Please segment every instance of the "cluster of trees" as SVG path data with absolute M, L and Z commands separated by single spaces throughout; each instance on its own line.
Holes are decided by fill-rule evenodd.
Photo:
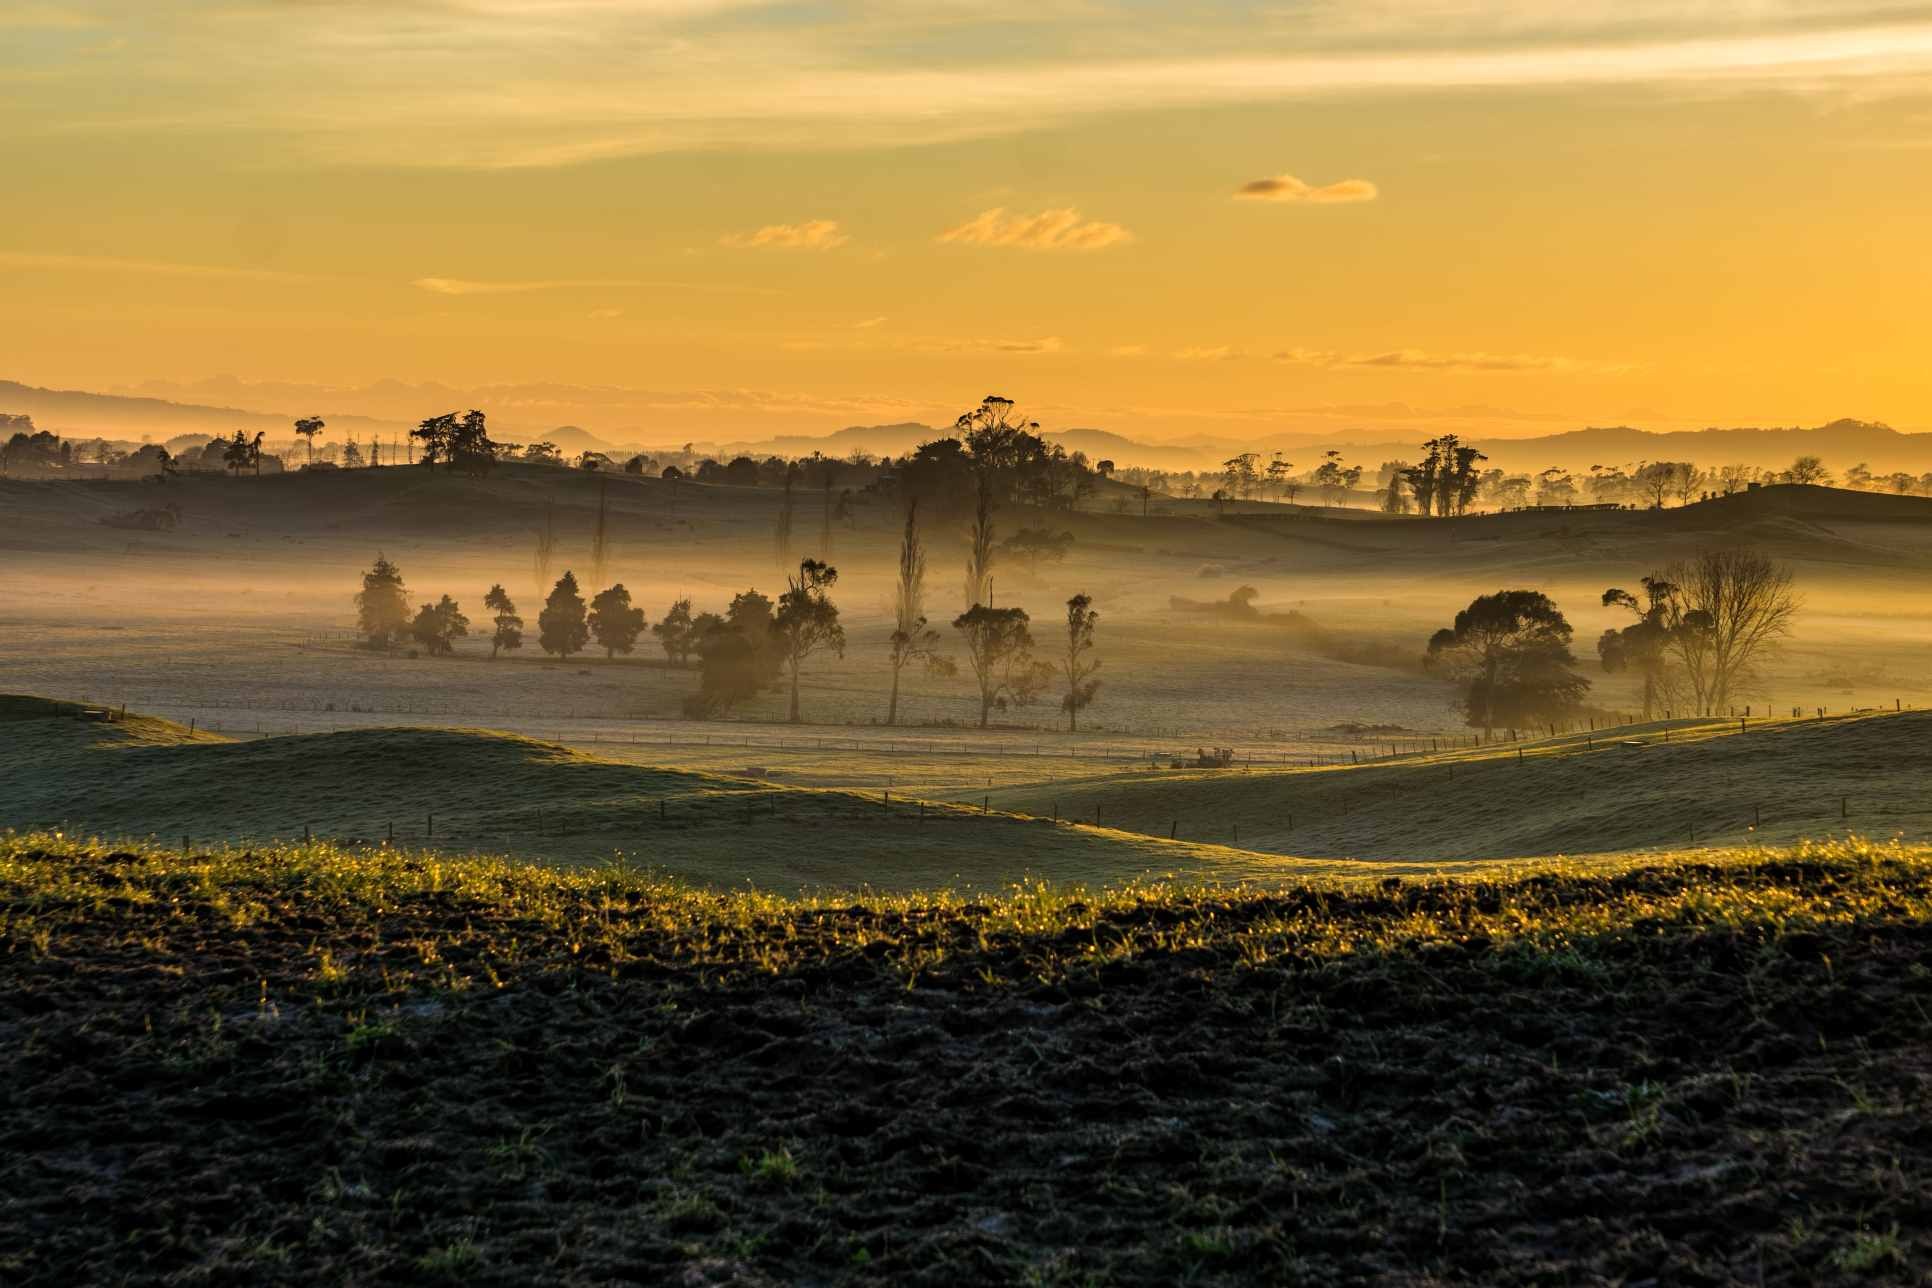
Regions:
M 950 620 L 979 696 L 979 724 L 986 726 L 993 712 L 1033 702 L 1059 680 L 1060 704 L 1072 729 L 1100 692 L 1095 636 L 1099 615 L 1084 592 L 1065 602 L 1065 645 L 1054 662 L 1037 656 L 1030 616 L 1022 607 L 992 604 L 995 562 L 1009 558 L 1035 566 L 1062 558 L 1073 540 L 1068 533 L 1024 528 L 1001 542 L 995 516 L 1005 500 L 1033 496 L 1038 437 L 1010 423 L 1011 400 L 990 398 L 959 422 L 970 427 L 958 442 L 971 473 L 963 610 Z M 685 708 L 693 716 L 714 716 L 783 680 L 788 686 L 788 719 L 801 720 L 800 684 L 804 666 L 821 654 L 845 655 L 846 636 L 833 595 L 839 571 L 829 561 L 808 557 L 800 560 L 775 601 L 753 588 L 736 595 L 722 613 L 694 612 L 692 599 L 678 599 L 649 630 L 676 666 L 698 660 L 699 686 Z M 934 676 L 956 676 L 962 666 L 943 652 L 944 635 L 928 621 L 921 496 L 916 491 L 906 498 L 892 634 L 888 641 L 889 688 L 885 721 L 898 722 L 901 679 L 907 667 L 918 665 Z M 554 584 L 536 621 L 542 649 L 565 659 L 596 641 L 610 657 L 632 652 L 646 628 L 646 616 L 620 583 L 585 601 L 573 573 L 567 570 Z M 359 632 L 374 647 L 390 647 L 412 638 L 432 655 L 448 655 L 469 629 L 459 605 L 447 595 L 411 616 L 400 570 L 380 554 L 356 598 Z M 523 622 L 501 584 L 492 586 L 484 601 L 493 614 L 492 657 L 523 647 Z M 434 439 L 426 434 L 425 463 L 457 464 L 462 423 L 445 418 Z M 537 564 L 540 580 L 547 579 L 554 539 L 539 533 Z M 789 546 L 789 506 L 781 518 L 780 549 Z
M 469 621 L 454 598 L 446 594 L 410 614 L 408 593 L 399 567 L 380 553 L 370 570 L 363 574 L 362 588 L 355 597 L 358 633 L 370 647 L 387 649 L 412 641 L 433 657 L 452 655 L 455 641 L 469 635 Z M 620 583 L 598 593 L 586 604 L 573 573 L 566 571 L 553 587 L 538 618 L 538 642 L 544 651 L 565 659 L 588 648 L 593 640 L 611 657 L 632 652 L 646 628 L 645 612 L 632 604 L 629 591 Z M 492 614 L 491 658 L 522 648 L 524 621 L 500 582 L 487 590 L 483 602 Z
M 1641 596 L 1614 586 L 1603 593 L 1602 604 L 1630 612 L 1632 624 L 1604 631 L 1596 645 L 1603 670 L 1639 676 L 1645 719 L 1667 709 L 1720 714 L 1756 680 L 1756 666 L 1787 633 L 1799 606 L 1790 568 L 1749 549 L 1707 550 L 1641 580 Z M 1575 718 L 1591 686 L 1571 650 L 1573 628 L 1549 596 L 1535 590 L 1506 590 L 1479 597 L 1429 640 L 1424 666 L 1456 683 L 1466 722 L 1486 733 Z

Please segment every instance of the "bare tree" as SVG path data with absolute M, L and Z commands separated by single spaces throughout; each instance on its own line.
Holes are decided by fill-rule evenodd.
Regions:
M 1726 712 L 1732 697 L 1753 679 L 1754 668 L 1788 633 L 1801 602 L 1793 589 L 1794 575 L 1790 568 L 1753 549 L 1708 550 L 1664 569 L 1663 578 L 1676 588 L 1669 602 L 1667 625 L 1680 626 L 1687 622 L 1703 628 L 1674 630 L 1672 641 L 1683 663 L 1699 708 L 1707 713 Z
M 930 675 L 951 675 L 955 669 L 954 664 L 936 652 L 941 636 L 929 624 L 924 614 L 923 595 L 926 558 L 917 523 L 917 497 L 909 501 L 899 560 L 899 572 L 895 595 L 895 628 L 890 641 L 891 687 L 886 725 L 896 724 L 901 672 L 916 659 L 924 662 Z
M 1091 608 L 1092 598 L 1083 592 L 1068 599 L 1066 622 L 1067 632 L 1063 668 L 1067 689 L 1061 708 L 1067 713 L 1070 733 L 1077 731 L 1077 713 L 1093 702 L 1101 683 L 1094 676 L 1102 664 L 1089 656 L 1094 651 L 1094 634 L 1099 614 Z
M 964 589 L 968 609 L 989 603 L 992 590 L 992 572 L 995 555 L 994 541 L 995 537 L 993 484 L 988 471 L 980 470 L 976 477 L 976 495 L 974 516 L 969 527 Z

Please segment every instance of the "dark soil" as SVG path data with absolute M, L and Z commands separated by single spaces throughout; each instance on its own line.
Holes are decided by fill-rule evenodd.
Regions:
M 90 904 L 11 882 L 0 909 L 0 1283 L 628 1282 L 650 1284 L 1713 1283 L 1917 1282 L 1932 1264 L 1932 930 L 1920 914 L 1932 879 L 1923 863 L 1857 871 L 1791 861 L 1737 870 L 1676 868 L 1536 886 L 1395 887 L 1350 895 L 1180 896 L 1029 931 L 997 928 L 978 910 L 780 908 L 741 924 L 655 920 L 649 899 L 546 917 L 433 891 L 360 905 L 283 895 L 274 873 L 219 898 L 177 876 L 147 875 L 157 856 L 26 854 L 23 866 L 92 863 L 118 874 Z M 1580 909 L 1575 931 L 1526 948 L 1468 928 L 1477 915 L 1506 917 L 1512 905 Z M 1779 924 L 1778 898 L 1797 888 L 1843 914 Z M 1686 895 L 1716 883 L 1749 915 L 1703 917 Z M 1613 900 L 1657 910 L 1593 932 L 1584 912 Z M 1403 939 L 1416 917 L 1465 927 L 1459 935 Z M 1274 929 L 1319 920 L 1328 949 Z

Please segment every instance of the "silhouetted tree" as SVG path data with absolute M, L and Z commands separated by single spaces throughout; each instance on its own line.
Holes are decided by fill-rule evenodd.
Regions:
M 752 697 L 773 681 L 774 675 L 770 601 L 753 589 L 734 598 L 727 618 L 708 613 L 698 615 L 693 622 L 694 649 L 700 660 L 700 689 L 684 705 L 685 713 L 695 718 L 708 718 Z
M 786 464 L 783 474 L 780 508 L 776 519 L 775 538 L 775 552 L 781 569 L 789 570 L 793 565 L 793 534 L 795 511 L 794 491 L 799 471 L 795 462 Z
M 1101 683 L 1094 676 L 1102 663 L 1088 658 L 1094 648 L 1094 634 L 1099 614 L 1091 608 L 1092 598 L 1083 592 L 1068 599 L 1066 621 L 1067 635 L 1062 669 L 1067 688 L 1061 704 L 1069 719 L 1069 732 L 1076 732 L 1078 713 L 1093 702 Z
M 1790 567 L 1751 549 L 1708 550 L 1667 567 L 1662 576 L 1676 588 L 1668 602 L 1673 621 L 1682 623 L 1701 613 L 1706 629 L 1678 632 L 1671 642 L 1683 662 L 1699 708 L 1710 713 L 1725 713 L 1733 696 L 1753 678 L 1755 664 L 1787 636 L 1801 602 L 1793 590 L 1794 574 Z
M 1457 615 L 1452 627 L 1438 631 L 1430 640 L 1424 664 L 1464 686 L 1462 705 L 1469 725 L 1483 729 L 1486 737 L 1499 724 L 1511 729 L 1572 713 L 1589 687 L 1588 680 L 1576 672 L 1569 646 L 1573 629 L 1546 594 L 1527 590 L 1509 590 L 1479 597 Z
M 430 656 L 447 656 L 453 654 L 453 640 L 468 635 L 468 620 L 461 612 L 457 603 L 446 593 L 435 606 L 424 604 L 419 610 L 410 628 L 411 635 Z
M 1027 529 L 1023 528 L 997 547 L 1003 556 L 1008 556 L 1024 564 L 1029 573 L 1036 573 L 1040 562 L 1057 562 L 1064 559 L 1074 544 L 1073 535 L 1069 532 L 1055 533 L 1048 529 Z
M 550 586 L 556 544 L 553 509 L 546 503 L 544 526 L 535 532 L 534 558 L 535 584 L 536 594 L 543 594 L 546 586 Z
M 581 651 L 589 640 L 586 607 L 573 573 L 567 570 L 554 586 L 538 619 L 540 645 L 545 652 L 556 654 L 566 660 L 574 653 Z
M 940 634 L 928 625 L 924 612 L 923 594 L 926 559 L 917 523 L 917 497 L 908 500 L 906 522 L 902 538 L 895 595 L 895 627 L 890 640 L 891 687 L 886 725 L 896 724 L 901 673 L 906 666 L 916 660 L 923 661 L 930 675 L 951 675 L 955 669 L 952 662 L 937 653 Z
M 485 412 L 473 409 L 453 424 L 444 446 L 448 468 L 454 470 L 459 468 L 472 475 L 480 476 L 489 473 L 498 459 L 498 446 L 488 435 Z
M 1709 617 L 1701 612 L 1684 613 L 1678 608 L 1679 587 L 1659 577 L 1642 577 L 1643 599 L 1617 587 L 1604 591 L 1601 603 L 1607 607 L 1623 607 L 1637 618 L 1631 626 L 1605 630 L 1596 645 L 1605 672 L 1631 671 L 1642 677 L 1643 716 L 1647 721 L 1675 687 L 1669 672 L 1675 637 L 1684 631 L 1709 631 Z
M 492 638 L 492 660 L 497 657 L 500 651 L 513 651 L 521 647 L 523 621 L 516 613 L 515 605 L 501 584 L 493 584 L 484 600 L 486 607 L 494 613 L 494 632 Z
M 415 428 L 410 431 L 410 437 L 421 442 L 421 452 L 417 463 L 425 467 L 432 467 L 450 454 L 451 443 L 457 429 L 457 413 L 451 412 L 425 419 Z
M 845 642 L 843 627 L 838 623 L 838 610 L 827 593 L 837 581 L 837 569 L 819 560 L 802 560 L 797 576 L 788 580 L 788 589 L 780 595 L 770 628 L 780 656 L 790 673 L 789 722 L 800 722 L 799 688 L 802 663 L 814 653 L 828 648 L 842 658 Z
M 358 631 L 371 647 L 385 647 L 400 639 L 407 629 L 409 621 L 407 596 L 399 568 L 380 554 L 371 569 L 363 575 L 362 589 L 355 597 L 358 614 Z
M 651 628 L 668 658 L 680 667 L 685 666 L 696 641 L 692 613 L 692 601 L 687 597 L 674 602 L 660 621 Z
M 611 547 L 608 528 L 607 495 L 608 480 L 599 480 L 598 505 L 593 526 L 591 548 L 591 584 L 595 585 L 603 580 L 608 566 Z
M 1795 484 L 1820 485 L 1829 485 L 1832 480 L 1831 472 L 1825 467 L 1821 459 L 1814 455 L 1800 455 L 1781 475 L 1782 481 Z
M 294 421 L 294 432 L 304 438 L 307 446 L 307 460 L 312 464 L 314 460 L 314 438 L 325 426 L 325 422 L 321 417 L 311 416 Z
M 1052 667 L 1034 660 L 1028 613 L 1018 607 L 1001 609 L 977 605 L 955 619 L 952 626 L 961 633 L 965 643 L 968 661 L 978 686 L 981 701 L 979 727 L 987 727 L 991 710 L 1030 703 L 1044 684 L 1052 679 Z
M 632 606 L 630 593 L 620 582 L 597 594 L 592 600 L 587 621 L 590 632 L 599 645 L 606 648 L 608 660 L 620 652 L 630 655 L 646 624 L 646 616 L 643 610 Z
M 222 455 L 224 466 L 238 478 L 241 470 L 249 466 L 253 458 L 251 444 L 243 431 L 237 430 L 225 446 Z

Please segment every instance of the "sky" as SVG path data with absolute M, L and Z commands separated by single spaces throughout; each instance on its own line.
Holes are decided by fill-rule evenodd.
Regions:
M 0 0 L 0 379 L 301 413 L 332 410 L 417 419 L 460 397 L 516 421 L 556 419 L 657 440 L 820 432 L 850 424 L 949 420 L 990 392 L 1009 396 L 1049 427 L 1098 426 L 1153 442 L 1365 427 L 1525 436 L 1580 426 L 1814 425 L 1843 415 L 1932 429 L 1932 5 L 1856 0 L 1336 0 L 1169 4 L 1140 0 L 874 0 L 840 4 L 686 0 Z

